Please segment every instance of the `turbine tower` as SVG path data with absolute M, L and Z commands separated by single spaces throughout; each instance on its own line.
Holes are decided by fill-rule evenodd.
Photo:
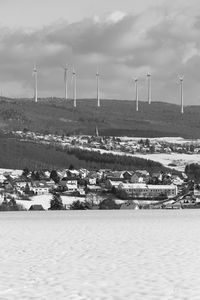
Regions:
M 74 103 L 74 107 L 76 107 L 76 73 L 74 67 L 73 68 L 72 78 L 73 80 L 73 95 Z
M 68 85 L 67 78 L 68 80 L 67 76 L 67 73 L 68 69 L 67 64 L 64 68 L 64 75 L 65 89 L 65 97 L 66 101 L 68 98 Z
M 149 73 L 147 73 L 148 85 L 148 104 L 151 104 L 151 74 Z
M 37 72 L 37 67 L 35 63 L 33 70 L 34 82 L 34 99 L 37 104 L 38 98 L 38 94 L 37 96 L 38 93 L 37 88 L 38 90 L 37 83 L 37 77 L 38 73 Z
M 184 112 L 183 96 L 183 76 L 181 76 L 179 77 L 180 83 L 180 91 L 181 105 L 181 114 L 185 113 Z
M 99 73 L 99 69 L 97 68 L 96 78 L 97 86 L 97 107 L 100 107 L 100 100 L 99 85 L 99 78 L 100 74 Z
M 135 92 L 136 96 L 135 101 L 136 99 L 136 111 L 138 111 L 138 78 L 135 78 Z

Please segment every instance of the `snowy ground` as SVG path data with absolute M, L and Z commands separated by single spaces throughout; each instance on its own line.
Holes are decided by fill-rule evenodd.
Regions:
M 3 175 L 4 173 L 11 174 L 15 177 L 17 177 L 23 174 L 21 173 L 24 171 L 20 170 L 12 169 L 8 169 L 0 168 L 0 175 Z
M 144 154 L 146 155 L 140 154 L 136 154 L 133 156 L 142 158 L 147 159 L 154 161 L 159 162 L 165 166 L 171 168 L 175 169 L 182 172 L 185 170 L 185 166 L 188 164 L 195 163 L 199 163 L 200 165 L 200 154 L 191 154 L 193 155 L 187 154 L 180 154 L 176 153 L 168 154 L 162 153 L 164 154 L 159 153 L 157 154 Z M 177 166 L 169 166 L 169 164 L 173 164 Z
M 200 210 L 168 210 L 128 211 L 116 210 L 114 211 L 104 211 L 16 212 L 2 212 L 0 218 L 1 237 L 2 241 L 0 249 L 1 266 L 0 271 L 0 299 L 5 300 L 132 300 L 187 300 L 200 300 L 199 274 L 200 266 L 200 259 L 198 253 L 200 253 Z
M 193 163 L 200 163 L 200 154 L 181 154 L 175 153 L 169 154 L 165 153 L 147 154 L 133 154 L 121 152 L 113 151 L 109 151 L 100 149 L 92 148 L 93 149 L 89 148 L 80 147 L 80 148 L 90 150 L 88 151 L 93 151 L 103 153 L 110 153 L 114 155 L 126 156 L 143 158 L 144 159 L 148 159 L 162 164 L 166 167 L 177 170 L 182 172 L 185 170 L 185 166 L 188 164 Z M 169 166 L 169 164 L 173 164 L 172 163 L 177 166 Z
M 176 144 L 183 145 L 183 144 L 192 143 L 199 144 L 200 146 L 200 139 L 185 139 L 181 137 L 158 137 L 154 138 L 149 138 L 151 141 L 156 142 L 164 142 Z M 119 137 L 123 142 L 134 141 L 138 141 L 142 139 L 144 140 L 147 138 L 141 137 Z
M 19 204 L 21 204 L 28 210 L 31 206 L 32 205 L 36 205 L 41 204 L 45 210 L 49 210 L 48 209 L 50 206 L 50 201 L 52 198 L 52 194 L 47 194 L 49 195 L 43 195 L 35 196 L 31 197 L 31 201 L 17 200 L 18 205 Z M 63 204 L 67 206 L 68 207 L 73 201 L 78 200 L 83 201 L 86 199 L 83 197 L 75 197 L 61 196 L 61 197 Z

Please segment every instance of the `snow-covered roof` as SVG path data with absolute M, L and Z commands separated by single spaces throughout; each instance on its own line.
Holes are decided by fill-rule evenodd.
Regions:
M 164 189 L 162 190 L 167 189 L 165 190 L 174 189 L 177 187 L 174 185 L 148 185 L 146 186 L 150 189 Z
M 143 189 L 147 188 L 147 185 L 143 183 L 121 183 L 120 186 L 124 188 L 131 189 Z

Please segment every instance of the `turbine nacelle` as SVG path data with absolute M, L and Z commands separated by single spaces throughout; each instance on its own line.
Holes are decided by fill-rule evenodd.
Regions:
M 37 66 L 35 64 L 33 68 L 33 73 L 37 73 Z

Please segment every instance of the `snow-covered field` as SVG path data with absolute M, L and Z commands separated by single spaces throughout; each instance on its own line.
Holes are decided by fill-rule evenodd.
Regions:
M 87 300 L 157 300 L 164 299 L 168 300 L 183 299 L 200 300 L 200 288 L 199 281 L 200 259 L 198 254 L 200 250 L 200 210 L 185 210 L 169 211 L 163 210 L 155 211 L 115 211 L 75 211 L 47 212 L 5 212 L 0 214 L 1 241 L 0 254 L 1 261 L 0 274 L 0 299 L 5 300 Z
M 182 172 L 185 170 L 185 166 L 188 164 L 193 163 L 200 163 L 200 154 L 188 154 L 170 153 L 172 154 L 165 153 L 145 154 L 139 154 L 141 153 L 133 154 L 127 153 L 114 151 L 110 150 L 105 150 L 94 148 L 86 148 L 80 147 L 80 148 L 89 150 L 90 151 L 94 151 L 102 153 L 110 153 L 114 155 L 118 155 L 122 156 L 124 155 L 132 157 L 137 157 L 154 161 L 159 162 L 165 166 Z M 169 166 L 169 164 L 173 164 L 172 163 L 177 166 Z
M 191 154 L 193 155 L 187 154 L 182 154 L 174 153 L 170 154 L 164 153 L 159 153 L 157 154 L 144 154 L 146 155 L 140 154 L 136 154 L 133 156 L 142 158 L 147 159 L 154 161 L 159 162 L 165 166 L 171 168 L 173 168 L 177 170 L 182 172 L 185 170 L 185 166 L 188 164 L 195 163 L 199 163 L 200 165 L 200 154 Z M 169 164 L 173 164 L 177 166 L 169 166 Z
M 20 170 L 12 169 L 8 169 L 0 168 L 0 175 L 2 175 L 6 173 L 8 174 L 12 174 L 12 175 L 17 177 L 23 174 L 21 173 L 24 171 Z
M 31 201 L 17 200 L 18 205 L 19 204 L 21 204 L 28 210 L 31 206 L 32 205 L 37 205 L 41 204 L 45 210 L 49 210 L 48 209 L 50 206 L 50 201 L 52 198 L 52 194 L 46 194 L 48 195 L 43 195 L 35 196 L 31 197 Z M 68 207 L 73 201 L 78 200 L 83 201 L 86 199 L 83 197 L 75 197 L 61 196 L 61 197 L 63 204 L 67 206 Z

